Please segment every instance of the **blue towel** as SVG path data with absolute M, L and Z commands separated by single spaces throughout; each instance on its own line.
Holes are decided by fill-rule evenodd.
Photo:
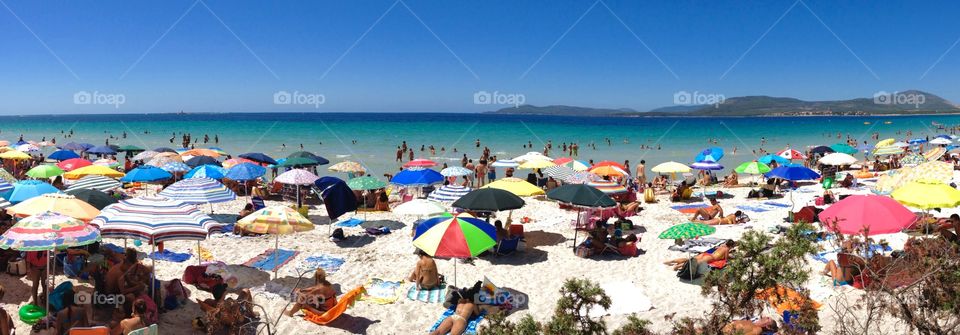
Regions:
M 100 246 L 102 247 L 110 250 L 115 253 L 123 254 L 125 249 L 121 247 L 111 243 L 107 243 Z
M 345 259 L 339 257 L 320 254 L 322 255 L 308 257 L 303 260 L 299 268 L 307 271 L 322 268 L 325 272 L 329 274 L 337 272 L 341 266 L 345 263 Z
M 678 210 L 685 209 L 704 208 L 708 207 L 707 205 L 700 203 L 696 203 L 698 204 L 693 204 L 679 205 L 671 206 L 672 209 Z
M 735 207 L 737 208 L 744 211 L 757 212 L 755 213 L 765 212 L 770 210 L 772 210 L 767 208 L 759 206 L 743 205 L 742 205 Z
M 485 311 L 481 311 L 476 317 L 470 319 L 464 332 L 464 334 L 477 334 L 477 328 L 479 324 L 484 318 L 486 313 Z M 453 308 L 447 310 L 443 313 L 438 321 L 430 328 L 429 332 L 433 332 L 439 327 L 443 320 L 453 315 L 455 311 Z
M 236 223 L 234 222 L 235 223 L 230 223 L 226 225 L 222 226 L 221 231 L 223 233 L 232 234 L 235 228 Z
M 363 224 L 364 220 L 357 218 L 350 218 L 350 219 L 337 223 L 337 226 L 348 227 L 354 227 L 359 226 L 362 222 Z
M 267 271 L 274 271 L 285 264 L 299 253 L 296 251 L 280 249 L 279 250 L 273 249 L 269 249 L 268 251 L 255 257 L 243 265 Z
M 768 201 L 770 202 L 765 202 L 763 203 L 764 205 L 777 207 L 784 208 L 791 207 L 791 205 L 789 204 L 780 203 L 776 202 Z
M 151 253 L 148 257 L 152 259 L 157 260 L 173 262 L 183 262 L 190 259 L 193 255 L 190 253 L 181 253 L 173 252 L 169 250 L 164 250 L 161 252 L 155 252 Z

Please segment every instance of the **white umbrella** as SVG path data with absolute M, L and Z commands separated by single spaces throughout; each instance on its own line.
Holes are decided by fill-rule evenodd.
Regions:
M 902 148 L 911 146 L 909 144 L 901 141 L 899 141 L 889 145 L 892 146 L 900 147 Z
M 441 170 L 440 174 L 446 177 L 454 177 L 465 176 L 473 174 L 474 172 L 464 167 L 455 166 L 451 167 L 448 167 Z
M 428 216 L 445 213 L 447 211 L 445 207 L 439 203 L 431 200 L 421 199 L 415 199 L 402 204 L 395 207 L 392 212 L 396 214 L 405 215 Z
M 948 145 L 952 143 L 952 141 L 948 139 L 942 137 L 938 137 L 930 141 L 929 143 L 939 145 Z
M 525 154 L 514 158 L 513 160 L 517 162 L 522 163 L 532 160 L 547 160 L 552 161 L 553 159 L 547 156 L 546 156 L 539 152 L 529 152 Z
M 520 163 L 514 160 L 510 160 L 505 159 L 501 160 L 498 160 L 492 163 L 490 167 L 501 168 L 517 168 L 520 164 Z
M 826 165 L 840 166 L 841 165 L 851 165 L 857 162 L 856 158 L 848 154 L 840 153 L 831 153 L 826 155 L 819 159 L 819 163 Z
M 308 171 L 301 169 L 293 169 L 283 173 L 273 180 L 283 184 L 296 185 L 297 196 L 297 206 L 301 206 L 300 197 L 300 186 L 312 185 L 319 177 Z

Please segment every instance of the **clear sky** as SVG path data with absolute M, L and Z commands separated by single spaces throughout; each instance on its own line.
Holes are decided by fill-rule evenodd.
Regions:
M 731 96 L 754 95 L 789 96 L 812 101 L 872 96 L 873 92 L 919 89 L 959 102 L 960 34 L 960 2 L 858 1 L 560 1 L 423 1 L 419 0 L 309 1 L 227 1 L 223 0 L 101 1 L 2 0 L 0 4 L 0 112 L 4 114 L 94 113 L 311 111 L 332 112 L 473 112 L 497 109 L 503 105 L 475 104 L 474 93 L 482 91 L 522 95 L 525 103 L 537 105 L 558 104 L 643 110 L 672 105 L 674 92 L 684 91 Z M 275 92 L 299 93 L 302 104 L 275 104 Z M 76 93 L 91 95 L 95 103 L 74 103 Z

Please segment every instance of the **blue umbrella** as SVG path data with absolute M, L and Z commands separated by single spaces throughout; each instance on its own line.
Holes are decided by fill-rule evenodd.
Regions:
M 205 178 L 216 179 L 218 180 L 224 178 L 226 169 L 216 165 L 201 165 L 194 168 L 185 174 L 184 178 Z
M 717 162 L 724 156 L 724 152 L 722 148 L 716 147 L 712 147 L 704 150 L 696 156 L 695 162 L 711 161 Z
M 160 168 L 148 165 L 143 165 L 128 172 L 125 176 L 119 180 L 123 182 L 152 182 L 171 178 L 172 176 L 170 173 Z
M 159 147 L 152 150 L 153 151 L 160 153 L 167 152 L 173 153 L 177 153 L 177 151 L 171 148 L 165 147 Z
M 95 154 L 104 155 L 112 155 L 117 153 L 115 149 L 109 146 L 99 146 L 91 148 L 90 148 L 86 150 L 86 152 Z
M 184 172 L 188 171 L 192 168 L 191 167 L 184 163 L 180 162 L 170 162 L 165 164 L 160 168 L 168 172 Z
M 926 143 L 927 141 L 926 139 L 922 138 L 914 138 L 916 139 L 912 139 L 908 142 L 911 144 L 919 144 Z
M 806 167 L 794 165 L 786 165 L 775 168 L 764 175 L 768 178 L 779 178 L 792 181 L 805 180 L 813 180 L 818 179 L 822 176 L 816 172 Z
M 80 156 L 74 152 L 70 150 L 59 150 L 54 152 L 47 156 L 47 158 L 56 160 L 61 161 L 75 158 L 79 158 Z
M 390 181 L 390 183 L 403 186 L 423 186 L 441 182 L 444 178 L 439 172 L 429 169 L 407 169 L 409 170 L 404 170 L 395 175 Z
M 236 199 L 236 194 L 218 181 L 207 178 L 192 178 L 179 181 L 167 187 L 158 194 L 170 199 L 182 201 L 191 204 L 195 204 L 216 203 L 230 201 Z
M 690 167 L 694 169 L 701 170 L 721 170 L 725 167 L 713 161 L 702 161 L 691 164 Z
M 769 154 L 759 158 L 758 161 L 762 163 L 767 164 L 769 165 L 770 163 L 775 161 L 779 164 L 787 164 L 791 162 L 787 159 L 778 155 L 773 154 Z
M 2 193 L 13 189 L 14 187 L 13 185 L 2 179 L 0 179 L 0 193 Z
M 252 180 L 263 176 L 266 172 L 266 168 L 250 163 L 240 163 L 228 169 L 227 170 L 224 176 L 226 178 L 239 181 Z
M 57 193 L 60 191 L 48 183 L 37 180 L 24 180 L 14 184 L 14 188 L 7 199 L 12 203 L 16 204 L 25 200 L 45 194 L 50 193 Z
M 213 157 L 205 156 L 194 156 L 185 162 L 188 166 L 193 167 L 204 165 L 214 165 L 219 166 L 222 164 Z
M 278 161 L 265 154 L 261 153 L 251 152 L 252 153 L 247 153 L 239 155 L 239 157 L 244 158 L 261 163 L 276 165 L 280 164 Z
M 58 147 L 59 148 L 65 150 L 67 150 L 82 151 L 86 149 L 84 146 L 79 143 L 75 142 L 70 142 Z
M 314 182 L 314 186 L 319 190 L 328 214 L 329 218 L 334 221 L 347 212 L 355 211 L 357 208 L 356 198 L 353 192 L 344 181 L 338 178 L 329 176 L 319 178 Z

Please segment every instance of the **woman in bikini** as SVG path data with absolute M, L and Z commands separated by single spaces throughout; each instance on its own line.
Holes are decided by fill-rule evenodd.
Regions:
M 704 220 L 695 220 L 693 221 L 708 225 L 728 225 L 739 224 L 749 222 L 750 218 L 741 211 L 738 210 L 733 214 L 728 215 L 723 217 L 716 217 L 712 219 Z
M 284 313 L 288 316 L 292 316 L 298 311 L 302 309 L 306 309 L 316 314 L 321 314 L 333 307 L 337 304 L 336 293 L 331 283 L 326 279 L 326 272 L 322 269 L 317 269 L 315 275 L 315 285 L 303 289 L 299 289 L 295 291 L 297 299 L 292 308 Z
M 463 334 L 468 324 L 468 320 L 480 313 L 477 306 L 469 296 L 469 294 L 461 294 L 456 306 L 455 313 L 441 322 L 437 329 L 430 333 L 432 335 L 440 335 L 444 334 L 457 335 Z
M 707 263 L 727 259 L 730 251 L 736 246 L 736 242 L 732 240 L 728 240 L 726 243 L 718 247 L 711 253 L 704 252 L 693 258 L 698 263 Z M 673 271 L 679 271 L 689 260 L 689 258 L 680 258 L 664 262 L 664 264 L 673 266 Z

